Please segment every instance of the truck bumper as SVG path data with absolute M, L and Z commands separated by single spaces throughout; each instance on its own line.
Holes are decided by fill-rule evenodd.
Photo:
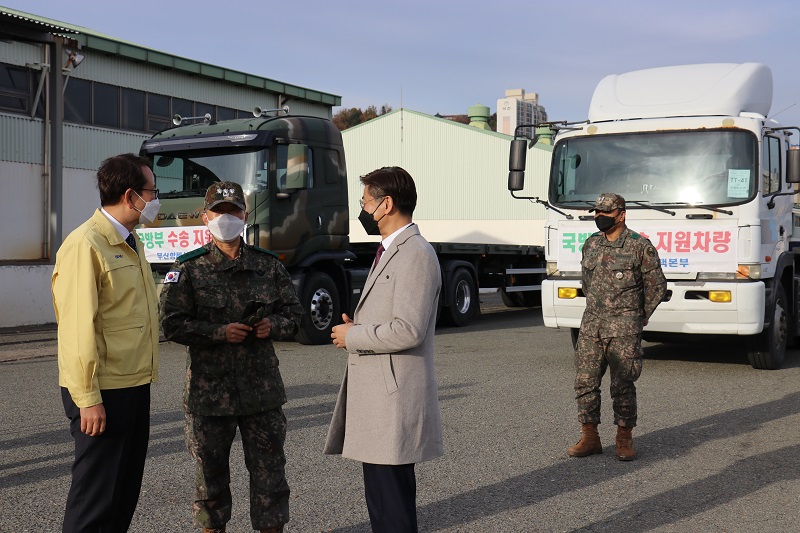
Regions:
M 741 283 L 711 282 L 668 282 L 668 301 L 661 302 L 644 331 L 655 332 L 697 334 L 750 335 L 762 332 L 764 326 L 765 304 L 765 286 L 762 281 Z M 561 287 L 580 288 L 580 282 L 576 280 L 545 280 L 542 284 L 542 311 L 545 326 L 556 328 L 579 328 L 585 304 L 585 298 L 559 299 L 557 290 Z M 702 293 L 714 290 L 731 291 L 731 303 L 712 302 L 702 297 Z

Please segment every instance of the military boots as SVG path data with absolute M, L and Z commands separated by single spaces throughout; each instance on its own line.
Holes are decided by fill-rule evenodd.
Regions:
M 599 425 L 592 423 L 584 423 L 582 426 L 582 432 L 580 440 L 575 445 L 568 448 L 568 454 L 573 457 L 583 457 L 595 454 L 600 454 L 603 452 L 597 427 Z
M 284 528 L 282 527 L 284 526 L 277 526 L 279 527 L 275 527 L 263 529 L 260 530 L 260 533 L 282 533 Z
M 617 426 L 616 445 L 616 455 L 619 460 L 624 461 L 631 461 L 637 458 L 637 454 L 632 443 L 632 427 Z

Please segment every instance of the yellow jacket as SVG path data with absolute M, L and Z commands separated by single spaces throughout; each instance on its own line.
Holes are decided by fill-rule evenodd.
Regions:
M 158 369 L 158 327 L 157 294 L 150 267 L 144 257 L 144 246 L 136 236 L 139 255 L 131 249 L 99 208 L 89 220 L 70 233 L 58 251 L 52 279 L 52 294 L 58 328 L 59 385 L 67 388 L 77 407 L 87 407 L 102 403 L 100 390 L 133 387 L 156 381 Z

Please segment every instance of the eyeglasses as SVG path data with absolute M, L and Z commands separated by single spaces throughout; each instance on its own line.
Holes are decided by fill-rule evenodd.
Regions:
M 158 198 L 159 196 L 159 190 L 157 189 L 150 189 L 144 188 L 140 190 L 143 191 L 149 191 L 153 193 L 154 194 L 154 198 Z
M 379 197 L 373 198 L 365 202 L 363 199 L 359 200 L 359 201 L 360 206 L 363 210 L 365 206 L 366 205 L 376 200 L 379 200 L 385 198 L 385 196 L 383 196 Z

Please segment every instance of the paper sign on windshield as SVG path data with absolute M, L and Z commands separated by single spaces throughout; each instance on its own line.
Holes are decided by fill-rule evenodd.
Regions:
M 750 191 L 750 169 L 728 169 L 728 183 L 727 194 L 729 198 L 748 198 Z

